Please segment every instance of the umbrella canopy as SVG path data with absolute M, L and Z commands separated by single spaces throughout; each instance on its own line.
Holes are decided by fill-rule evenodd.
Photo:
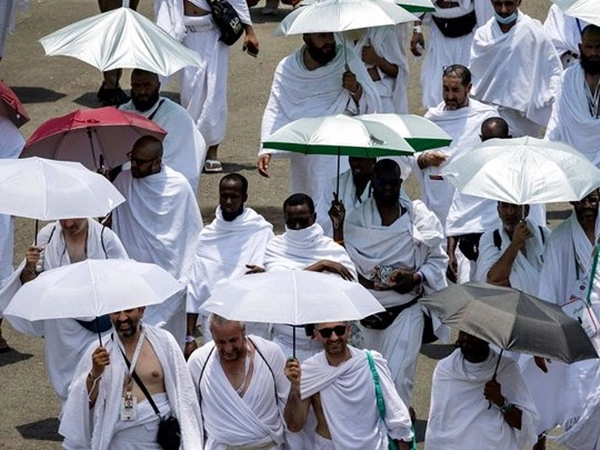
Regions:
M 298 325 L 339 321 L 356 320 L 384 310 L 378 301 L 363 287 L 359 283 L 346 281 L 336 276 L 301 270 L 289 270 L 250 275 L 228 281 L 216 289 L 202 307 L 206 312 L 214 313 L 231 320 Z
M 307 33 L 336 32 L 380 26 L 392 25 L 419 20 L 416 16 L 394 3 L 386 0 L 322 0 L 313 2 L 307 6 L 296 9 L 286 16 L 275 31 L 273 35 L 290 35 Z
M 403 8 L 410 13 L 435 12 L 435 7 L 431 0 L 396 0 L 392 1 Z M 300 6 L 305 6 L 322 0 L 303 0 L 300 4 Z
M 0 80 L 0 115 L 4 116 L 11 120 L 17 128 L 19 128 L 30 120 L 27 112 L 24 106 L 13 90 Z
M 484 283 L 473 282 L 460 285 L 452 284 L 449 287 L 422 298 L 420 302 L 425 306 L 443 322 L 498 346 L 504 349 L 536 355 L 569 363 L 598 357 L 592 343 L 579 323 L 565 314 L 560 307 L 514 289 L 496 286 Z
M 106 107 L 97 109 L 82 109 L 74 111 L 64 116 L 53 118 L 43 123 L 32 135 L 28 140 L 20 156 L 22 158 L 33 156 L 59 160 L 79 162 L 91 170 L 96 170 L 104 164 L 110 168 L 116 167 L 128 161 L 126 154 L 131 150 L 136 140 L 145 135 L 151 135 L 163 141 L 166 132 L 153 122 L 136 113 L 119 110 L 113 107 Z
M 3 315 L 23 318 L 30 321 L 67 318 L 83 319 L 100 316 L 118 311 L 161 303 L 184 287 L 166 271 L 155 264 L 143 263 L 132 260 L 109 259 L 99 260 L 87 260 L 43 272 L 35 279 L 23 285 L 13 298 L 5 310 Z
M 547 141 L 529 137 L 514 139 L 491 139 L 475 147 L 467 154 L 455 160 L 442 169 L 442 173 L 461 193 L 516 204 L 527 204 L 575 201 L 579 200 L 600 186 L 600 170 L 595 166 L 582 154 L 564 143 Z
M 566 15 L 581 19 L 594 25 L 600 26 L 600 0 L 552 0 Z
M 104 177 L 87 169 L 78 163 L 50 160 L 35 157 L 23 159 L 0 159 L 0 213 L 42 220 L 53 220 L 69 218 L 98 217 L 104 216 L 125 200 L 116 188 Z
M 75 57 L 103 71 L 121 68 L 138 68 L 157 73 L 163 76 L 168 76 L 187 66 L 203 66 L 204 62 L 197 53 L 185 47 L 152 22 L 129 8 L 122 7 L 114 10 L 90 17 L 72 24 L 40 39 L 47 56 L 54 56 L 58 55 Z
M 357 116 L 340 115 L 299 119 L 288 124 L 278 130 L 262 143 L 263 147 L 307 154 L 340 155 L 366 157 L 399 156 L 412 154 L 416 151 L 420 151 L 447 146 L 451 141 L 450 136 L 430 121 L 422 117 L 414 115 L 382 114 L 368 114 Z

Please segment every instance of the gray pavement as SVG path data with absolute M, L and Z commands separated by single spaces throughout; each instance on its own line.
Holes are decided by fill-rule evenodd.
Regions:
M 46 119 L 83 107 L 99 107 L 94 97 L 102 78 L 96 69 L 75 59 L 62 57 L 45 57 L 38 39 L 66 25 L 98 12 L 96 0 L 31 0 L 29 12 L 18 16 L 16 33 L 9 37 L 6 54 L 0 64 L 0 77 L 14 89 L 26 105 L 33 120 L 21 129 L 26 139 Z M 260 14 L 264 1 L 251 11 L 261 44 L 260 56 L 255 60 L 241 51 L 241 43 L 232 47 L 229 75 L 229 117 L 227 137 L 219 152 L 226 172 L 240 172 L 250 181 L 250 205 L 273 222 L 278 232 L 282 231 L 281 205 L 288 191 L 286 162 L 273 162 L 272 178 L 268 180 L 258 176 L 255 169 L 256 155 L 259 143 L 260 123 L 275 67 L 279 60 L 301 44 L 301 37 L 276 38 L 271 35 L 278 21 L 289 11 L 289 7 L 280 8 L 279 16 L 265 18 Z M 4 321 L 3 332 L 14 351 L 0 356 L 0 449 L 60 449 L 60 437 L 57 433 L 60 406 L 49 384 L 44 366 L 42 340 L 18 334 Z M 431 375 L 437 361 L 452 351 L 450 346 L 435 344 L 424 346 L 419 362 L 414 404 L 419 419 L 417 428 L 421 442 L 428 412 Z M 218 175 L 202 175 L 198 197 L 205 223 L 212 220 L 217 202 Z M 23 257 L 25 249 L 33 239 L 34 227 L 33 221 L 18 219 L 16 223 L 15 266 Z M 411 112 L 421 114 L 418 63 L 411 58 L 411 81 L 409 89 Z M 525 0 L 523 10 L 543 21 L 549 4 L 546 0 Z M 139 10 L 150 18 L 152 13 L 152 1 L 142 0 Z M 177 99 L 178 84 L 175 80 L 162 90 Z M 411 179 L 405 186 L 411 196 L 418 196 L 416 184 Z M 562 217 L 566 205 L 559 205 L 552 214 Z M 127 89 L 129 74 L 127 70 L 121 84 Z

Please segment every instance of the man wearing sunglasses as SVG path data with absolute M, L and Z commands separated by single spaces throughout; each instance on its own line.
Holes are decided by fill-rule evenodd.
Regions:
M 575 213 L 554 229 L 547 242 L 540 275 L 539 297 L 562 306 L 568 303 L 572 304 L 579 303 L 585 311 L 580 315 L 587 319 L 592 318 L 597 325 L 600 315 L 600 267 L 598 267 L 598 244 L 600 232 L 598 220 L 600 193 L 597 188 L 580 201 L 572 202 Z M 593 419 L 588 422 L 578 422 L 581 417 L 589 417 L 590 399 L 597 398 L 600 384 L 600 362 L 596 359 L 577 362 L 567 366 L 557 361 L 551 364 L 564 366 L 563 394 L 565 401 L 560 407 L 558 417 L 564 417 L 563 427 L 568 431 L 573 430 L 563 441 L 571 448 L 594 448 L 580 439 L 591 436 L 584 429 L 593 430 L 598 440 L 598 421 Z M 593 332 L 598 325 L 587 330 L 597 350 L 600 350 L 600 331 Z M 572 446 L 574 442 L 580 442 L 579 446 Z
M 443 249 L 443 231 L 437 217 L 419 201 L 412 202 L 400 195 L 401 175 L 399 165 L 390 159 L 382 159 L 375 165 L 372 183 L 374 195 L 347 217 L 344 227 L 345 246 L 357 269 L 359 282 L 371 292 L 385 308 L 385 312 L 361 320 L 361 329 L 365 339 L 365 347 L 379 350 L 390 364 L 391 374 L 400 395 L 406 405 L 410 405 L 417 359 L 421 344 L 424 325 L 423 313 L 418 301 L 425 287 L 427 293 L 446 287 L 445 275 L 448 259 Z
M 194 192 L 186 178 L 181 174 L 162 163 L 163 148 L 161 141 L 151 136 L 142 136 L 134 145 L 132 150 L 128 156 L 131 162 L 131 169 L 121 172 L 114 182 L 115 186 L 127 200 L 116 208 L 111 216 L 113 229 L 121 240 L 130 257 L 138 261 L 157 264 L 177 279 L 182 278 L 183 271 L 191 262 L 199 233 L 202 228 L 202 220 Z M 161 304 L 146 308 L 145 321 L 149 324 L 163 323 L 165 328 L 173 334 L 177 340 L 183 344 L 185 336 L 186 313 L 185 301 L 182 295 L 175 295 Z
M 315 207 L 312 199 L 308 195 L 299 193 L 291 196 L 286 199 L 283 206 L 286 230 L 284 234 L 274 237 L 267 246 L 264 261 L 264 269 L 253 265 L 248 266 L 251 272 L 266 271 L 288 270 L 295 269 L 329 273 L 347 280 L 356 280 L 356 272 L 353 263 L 343 247 L 324 235 L 321 226 L 315 222 L 316 218 Z M 292 328 L 286 325 L 273 325 L 273 341 L 280 345 L 285 354 L 292 354 L 293 340 Z M 301 361 L 322 349 L 319 345 L 306 336 L 296 336 L 296 353 Z
M 323 350 L 305 361 L 301 366 L 297 359 L 292 358 L 287 361 L 284 371 L 291 384 L 291 388 L 284 412 L 286 422 L 291 432 L 300 432 L 307 424 L 308 412 L 311 406 L 316 416 L 317 424 L 314 430 L 306 430 L 314 441 L 313 450 L 323 450 L 337 448 L 383 450 L 388 448 L 388 439 L 393 439 L 400 450 L 410 450 L 413 435 L 409 413 L 396 390 L 386 362 L 378 352 L 369 351 L 374 363 L 372 367 L 366 352 L 348 345 L 349 325 L 345 322 L 315 324 L 314 339 L 322 345 Z M 374 384 L 378 384 L 385 406 L 385 419 L 381 420 Z

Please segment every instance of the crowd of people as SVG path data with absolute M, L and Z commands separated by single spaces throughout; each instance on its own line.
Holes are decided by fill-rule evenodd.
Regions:
M 284 233 L 277 236 L 264 216 L 246 205 L 252 192 L 245 176 L 233 172 L 220 178 L 215 219 L 204 227 L 196 197 L 201 172 L 223 171 L 216 154 L 227 130 L 227 73 L 230 47 L 222 42 L 206 0 L 154 0 L 155 22 L 202 57 L 206 65 L 182 70 L 181 105 L 160 95 L 161 80 L 157 74 L 139 69 L 132 70 L 130 97 L 120 88 L 121 70 L 104 72 L 98 100 L 140 114 L 168 131 L 163 141 L 149 135 L 138 138 L 128 154 L 129 164 L 103 172 L 127 200 L 101 222 L 91 218 L 65 218 L 42 227 L 18 268 L 12 269 L 12 218 L 0 216 L 0 313 L 20 288 L 48 270 L 88 259 L 128 258 L 161 266 L 186 287 L 159 305 L 116 311 L 93 323 L 72 319 L 29 321 L 11 317 L 11 325 L 20 332 L 44 338 L 45 368 L 61 405 L 60 430 L 66 449 L 159 449 L 166 423 L 176 419 L 182 449 L 357 449 L 415 448 L 413 397 L 417 359 L 423 343 L 449 339 L 449 330 L 418 301 L 425 295 L 444 289 L 448 284 L 478 281 L 514 288 L 561 306 L 579 300 L 591 319 L 585 331 L 600 350 L 599 189 L 574 202 L 571 216 L 550 232 L 544 205 L 517 205 L 460 194 L 440 172 L 449 162 L 468 156 L 481 141 L 528 136 L 567 143 L 599 166 L 600 144 L 600 27 L 564 15 L 553 5 L 544 26 L 519 10 L 521 0 L 435 0 L 435 12 L 421 15 L 415 24 L 357 30 L 340 39 L 328 32 L 303 34 L 303 45 L 278 63 L 262 119 L 261 140 L 296 119 L 340 114 L 407 113 L 408 51 L 425 57 L 421 79 L 426 117 L 452 137 L 450 146 L 405 157 L 383 158 L 345 157 L 340 175 L 335 156 L 304 155 L 264 148 L 258 151 L 257 171 L 268 179 L 272 159 L 290 159 L 290 191 L 283 205 Z M 568 364 L 523 354 L 502 354 L 480 338 L 459 330 L 454 352 L 439 361 L 431 381 L 431 404 L 424 446 L 428 449 L 545 449 L 547 432 L 562 425 L 559 443 L 576 450 L 600 449 L 600 364 L 597 359 Z M 204 302 L 227 280 L 289 270 L 308 270 L 362 284 L 386 310 L 359 320 L 307 324 L 295 331 L 288 325 L 236 321 L 203 311 Z M 17 158 L 25 143 L 16 126 L 0 113 L 0 158 Z M 256 55 L 260 47 L 246 1 L 230 0 L 244 27 L 243 48 Z M 7 30 L 18 1 L 0 4 L 0 25 Z M 411 172 L 420 184 L 420 199 L 411 199 L 402 186 Z M 102 12 L 121 6 L 121 1 L 98 0 Z M 0 352 L 11 351 L 0 333 Z M 278 4 L 268 0 L 265 12 L 271 14 Z M 277 309 L 277 292 L 266 293 Z M 0 35 L 0 58 L 6 34 Z M 427 44 L 422 26 L 429 26 Z

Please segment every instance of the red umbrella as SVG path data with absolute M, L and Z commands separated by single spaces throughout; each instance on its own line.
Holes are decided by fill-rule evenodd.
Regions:
M 142 136 L 151 135 L 163 141 L 166 132 L 153 122 L 138 114 L 119 110 L 113 107 L 77 110 L 64 116 L 51 119 L 41 125 L 28 140 L 19 158 L 35 156 L 51 159 L 79 162 L 91 170 L 96 170 L 102 167 L 115 168 L 128 161 L 126 154 L 131 150 L 134 143 Z
M 0 114 L 5 116 L 12 121 L 17 128 L 19 128 L 30 120 L 30 119 L 24 106 L 12 89 L 0 80 Z

